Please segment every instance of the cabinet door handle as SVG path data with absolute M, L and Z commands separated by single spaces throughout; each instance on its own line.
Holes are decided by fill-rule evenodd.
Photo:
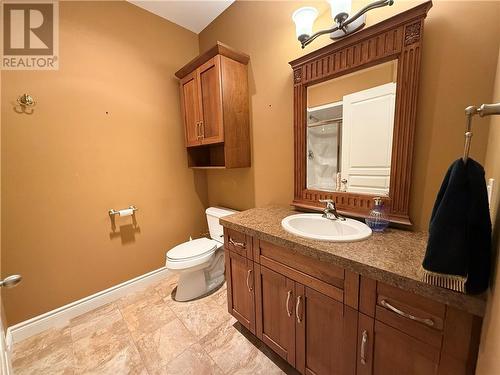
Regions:
M 363 330 L 362 335 L 361 341 L 360 358 L 361 364 L 365 365 L 366 363 L 366 347 L 368 340 L 368 334 L 366 330 Z
M 200 139 L 200 124 L 198 121 L 196 124 L 196 138 L 199 139 Z
M 299 309 L 301 300 L 301 296 L 298 296 L 297 298 L 295 310 L 296 318 L 298 323 L 301 323 L 302 321 L 302 319 L 299 313 Z
M 292 290 L 289 290 L 287 294 L 286 307 L 288 317 L 291 317 L 293 312 L 290 309 L 289 303 L 292 295 Z
M 240 247 L 244 249 L 246 248 L 246 244 L 242 242 L 240 242 L 234 241 L 230 236 L 228 242 L 232 245 L 236 247 Z
M 204 133 L 204 123 L 202 120 L 200 123 L 200 134 L 202 139 L 205 138 Z
M 427 318 L 423 318 L 417 317 L 409 313 L 402 311 L 388 303 L 386 300 L 382 299 L 380 303 L 382 306 L 390 310 L 399 315 L 409 319 L 415 321 L 425 324 L 431 327 L 433 327 L 435 323 L 432 319 Z
M 253 286 L 252 288 L 249 283 L 249 279 L 252 273 L 252 269 L 249 269 L 247 273 L 246 284 L 249 291 L 250 292 L 254 291 L 253 290 Z

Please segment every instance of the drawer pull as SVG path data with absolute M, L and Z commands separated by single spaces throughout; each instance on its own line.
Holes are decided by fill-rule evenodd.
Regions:
M 302 319 L 299 313 L 299 309 L 301 300 L 301 296 L 298 296 L 297 299 L 295 310 L 296 318 L 298 323 L 301 323 L 302 321 Z
M 288 317 L 291 317 L 293 312 L 290 309 L 289 304 L 292 294 L 292 290 L 289 290 L 287 295 L 286 306 L 287 313 Z
M 252 273 L 252 269 L 249 269 L 247 273 L 246 284 L 249 291 L 250 292 L 254 291 L 253 290 L 253 286 L 252 288 L 249 283 L 249 279 Z
M 363 330 L 362 335 L 361 341 L 360 358 L 361 364 L 365 365 L 366 363 L 366 347 L 368 340 L 368 334 L 366 330 Z
M 236 247 L 240 247 L 244 249 L 246 248 L 246 244 L 244 243 L 235 241 L 231 238 L 229 238 L 229 243 L 234 246 Z
M 432 319 L 424 318 L 417 317 L 406 312 L 402 311 L 388 303 L 386 300 L 382 299 L 380 303 L 384 307 L 403 317 L 425 324 L 431 327 L 433 327 L 435 323 Z

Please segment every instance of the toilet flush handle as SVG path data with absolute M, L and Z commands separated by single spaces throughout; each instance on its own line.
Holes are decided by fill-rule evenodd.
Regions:
M 2 280 L 0 280 L 0 287 L 4 287 L 9 288 L 15 287 L 22 279 L 21 275 L 12 275 L 7 277 Z

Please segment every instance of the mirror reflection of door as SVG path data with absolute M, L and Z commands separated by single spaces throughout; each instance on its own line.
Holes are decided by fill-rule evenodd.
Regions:
M 387 195 L 389 191 L 390 169 L 392 146 L 396 89 L 396 84 L 392 82 L 344 96 L 343 103 L 344 135 L 342 143 L 342 154 L 343 154 L 341 171 L 342 179 L 347 180 L 347 190 L 351 192 Z
M 331 191 L 343 191 L 379 195 L 387 195 L 389 190 L 396 89 L 397 64 L 395 60 L 308 87 L 307 126 L 307 188 L 312 190 Z

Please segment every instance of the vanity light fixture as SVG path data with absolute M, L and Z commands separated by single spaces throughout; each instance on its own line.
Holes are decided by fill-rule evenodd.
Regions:
M 335 24 L 332 28 L 319 31 L 313 34 L 313 25 L 319 11 L 312 7 L 303 7 L 298 9 L 293 13 L 292 18 L 296 26 L 296 35 L 303 48 L 309 44 L 320 35 L 329 34 L 332 40 L 337 40 L 343 38 L 352 33 L 364 27 L 366 18 L 366 13 L 371 10 L 381 7 L 393 5 L 394 0 L 379 0 L 369 4 L 350 17 L 351 7 L 351 0 L 327 0 L 330 5 L 331 10 L 331 14 Z

